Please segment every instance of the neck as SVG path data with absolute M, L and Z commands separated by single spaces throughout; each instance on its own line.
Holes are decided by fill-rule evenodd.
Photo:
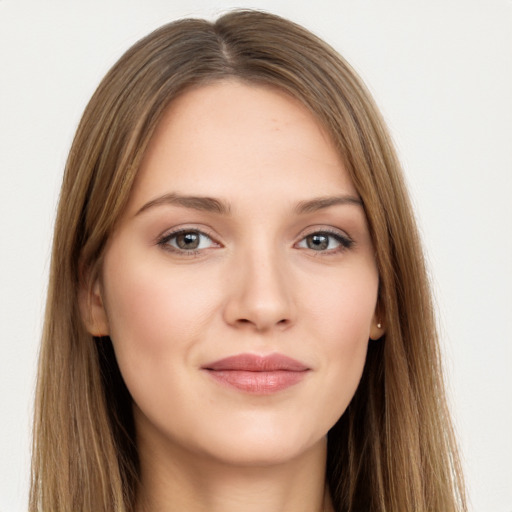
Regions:
M 262 512 L 329 512 L 333 510 L 325 485 L 326 441 L 322 441 L 293 460 L 258 466 L 246 464 L 231 464 L 198 455 L 173 446 L 162 449 L 162 445 L 146 444 L 139 438 L 139 448 L 141 467 L 141 484 L 139 492 L 137 512 Z

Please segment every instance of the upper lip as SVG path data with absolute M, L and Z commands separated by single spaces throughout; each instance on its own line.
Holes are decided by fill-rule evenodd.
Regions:
M 203 365 L 202 368 L 207 370 L 222 371 L 236 370 L 241 371 L 263 372 L 282 371 L 288 371 L 299 372 L 311 369 L 299 361 L 284 355 L 276 353 L 265 355 L 261 355 L 246 353 L 231 356 Z

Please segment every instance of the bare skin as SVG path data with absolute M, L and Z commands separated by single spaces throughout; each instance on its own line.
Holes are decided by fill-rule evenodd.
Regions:
M 161 453 L 159 444 L 153 447 L 145 446 L 142 440 L 141 452 L 143 456 L 142 465 L 145 482 L 139 501 L 139 512 L 217 511 L 232 512 L 258 512 L 262 510 L 274 512 L 334 512 L 325 484 L 325 446 L 316 446 L 298 459 L 284 464 L 261 466 L 226 466 L 213 459 L 207 462 L 202 458 L 194 459 L 189 452 L 178 453 Z
M 134 414 L 141 465 L 140 512 L 318 512 L 333 511 L 325 489 L 326 435 L 345 410 L 356 389 L 362 373 L 369 339 L 382 336 L 376 313 L 378 274 L 365 214 L 356 191 L 332 143 L 311 113 L 295 100 L 274 89 L 225 81 L 188 91 L 173 102 L 158 127 L 145 156 L 126 211 L 107 246 L 101 277 L 92 289 L 89 328 L 94 335 L 110 335 L 121 372 L 134 401 Z M 260 364 L 262 360 L 274 367 L 259 371 L 219 368 L 226 359 Z

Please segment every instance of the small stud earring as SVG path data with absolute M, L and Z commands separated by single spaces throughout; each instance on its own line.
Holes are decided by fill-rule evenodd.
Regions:
M 382 328 L 382 324 L 380 323 L 378 323 L 377 326 L 378 329 L 381 329 Z

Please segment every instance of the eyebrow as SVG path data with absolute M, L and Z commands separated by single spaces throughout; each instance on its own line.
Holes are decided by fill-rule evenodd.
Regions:
M 229 215 L 231 210 L 230 205 L 218 199 L 204 196 L 186 196 L 173 193 L 169 193 L 158 197 L 146 203 L 137 211 L 136 216 L 154 207 L 165 205 L 174 205 L 196 210 L 216 213 L 222 215 Z M 298 214 L 306 214 L 311 213 L 334 206 L 341 205 L 352 205 L 363 206 L 362 202 L 358 197 L 346 195 L 340 196 L 331 196 L 316 198 L 310 200 L 300 201 L 296 206 L 294 211 Z
M 362 200 L 357 197 L 349 195 L 344 195 L 340 196 L 330 196 L 317 198 L 310 200 L 299 202 L 295 209 L 298 214 L 304 214 L 311 213 L 334 206 L 341 205 L 352 205 L 363 206 Z
M 216 213 L 224 215 L 228 215 L 230 212 L 230 206 L 227 204 L 215 198 L 199 196 L 185 196 L 174 193 L 169 193 L 156 198 L 146 203 L 137 211 L 136 216 L 147 210 L 154 207 L 164 205 L 174 205 L 197 210 Z

